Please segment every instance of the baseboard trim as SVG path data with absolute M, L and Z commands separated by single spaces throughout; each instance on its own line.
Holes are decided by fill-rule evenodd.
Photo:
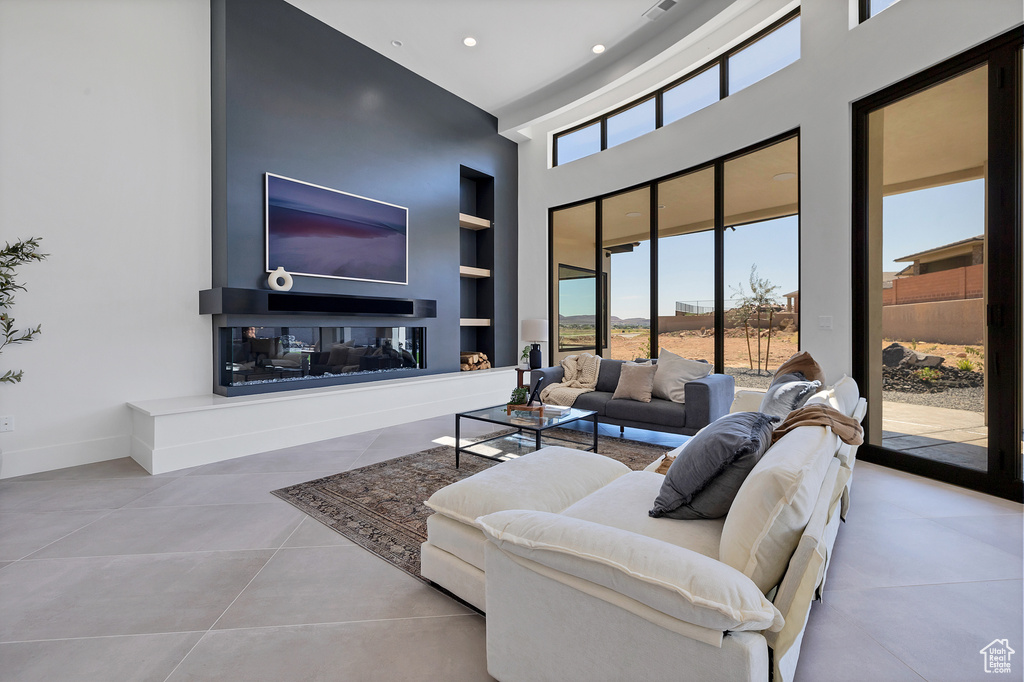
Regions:
M 306 393 L 287 392 L 280 395 L 209 400 L 204 396 L 132 405 L 131 457 L 153 475 L 268 451 L 314 442 L 501 403 L 507 399 L 515 380 L 513 368 L 498 369 L 437 376 L 376 386 L 313 391 Z
M 121 434 L 104 438 L 12 451 L 4 450 L 0 459 L 0 479 L 4 479 L 127 457 L 130 451 L 129 436 Z

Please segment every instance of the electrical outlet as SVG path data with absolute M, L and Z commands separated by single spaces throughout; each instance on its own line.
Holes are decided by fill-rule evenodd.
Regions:
M 0 416 L 0 432 L 8 432 L 14 430 L 14 421 L 13 416 Z
M 833 330 L 833 316 L 818 316 L 818 325 L 819 329 L 826 330 Z

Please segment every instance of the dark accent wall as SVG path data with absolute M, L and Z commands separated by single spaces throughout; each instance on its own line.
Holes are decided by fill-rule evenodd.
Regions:
M 515 143 L 497 134 L 497 119 L 281 0 L 212 0 L 213 287 L 266 288 L 263 177 L 266 171 L 409 208 L 409 285 L 396 285 L 296 276 L 293 291 L 437 300 L 437 318 L 422 321 L 427 328 L 428 373 L 459 371 L 460 261 L 460 166 L 473 168 L 494 178 L 494 212 L 495 366 L 515 364 L 517 357 L 517 151 Z

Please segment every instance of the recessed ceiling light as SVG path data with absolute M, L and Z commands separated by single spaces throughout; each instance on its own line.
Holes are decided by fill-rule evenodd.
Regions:
M 403 46 L 403 42 L 399 40 L 391 40 L 391 45 L 395 47 L 401 47 Z
M 604 52 L 606 48 L 603 44 L 597 44 L 592 47 L 592 52 L 596 54 L 600 54 Z
M 625 213 L 626 217 L 635 218 L 639 217 L 643 214 L 641 212 L 633 211 Z
M 464 45 L 471 47 L 476 46 L 477 42 L 475 38 L 471 36 L 467 36 L 463 41 Z
M 773 176 L 773 180 L 778 181 L 785 181 L 790 180 L 796 177 L 796 173 L 790 172 L 783 172 L 777 174 Z

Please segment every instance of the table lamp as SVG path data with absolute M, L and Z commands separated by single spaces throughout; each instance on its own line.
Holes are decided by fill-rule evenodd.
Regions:
M 530 369 L 539 369 L 542 365 L 542 355 L 539 343 L 547 340 L 548 330 L 548 321 L 544 319 L 524 319 L 522 323 L 521 329 L 524 340 L 531 343 L 531 349 L 529 355 L 529 363 Z

